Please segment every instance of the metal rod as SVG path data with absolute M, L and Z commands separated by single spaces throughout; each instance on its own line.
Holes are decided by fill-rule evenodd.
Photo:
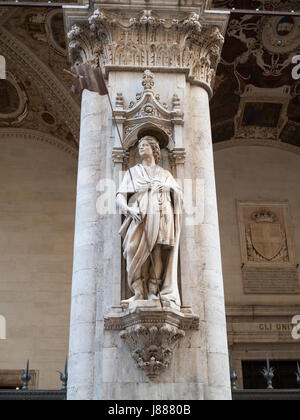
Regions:
M 32 2 L 10 1 L 6 2 L 2 1 L 0 1 L 0 6 L 4 6 L 6 7 L 8 6 L 13 7 L 17 7 L 21 6 L 26 7 L 51 7 L 60 8 L 66 5 L 64 4 L 66 3 L 54 2 Z M 70 6 L 75 6 L 75 4 L 70 4 Z
M 29 369 L 29 361 L 28 359 L 26 363 L 26 367 L 25 372 L 23 369 L 21 376 L 21 380 L 23 383 L 22 391 L 27 391 L 28 389 L 28 383 L 30 382 L 31 378 L 30 372 Z
M 300 16 L 300 11 L 292 11 L 294 10 L 286 11 L 272 11 L 256 9 L 257 10 L 249 9 L 237 9 L 233 8 L 231 9 L 223 9 L 217 10 L 219 9 L 208 10 L 205 12 L 210 13 L 216 14 L 227 13 L 227 15 L 230 11 L 230 14 L 241 14 L 246 15 L 244 14 L 254 15 L 285 16 Z
M 262 15 L 285 16 L 300 16 L 300 11 L 275 11 L 246 9 L 239 9 L 233 8 L 231 9 L 217 9 L 205 10 L 205 13 L 214 14 L 243 14 Z M 67 8 L 78 8 L 87 9 L 89 6 L 84 6 L 73 3 L 56 2 L 54 1 L 48 2 L 44 2 L 18 1 L 11 0 L 6 2 L 4 1 L 0 1 L 0 6 L 20 7 L 44 7 Z
M 268 390 L 272 390 L 273 388 L 273 381 L 275 372 L 274 368 L 270 366 L 270 362 L 269 355 L 267 355 L 266 358 L 266 368 L 263 368 L 263 371 L 261 372 L 267 382 L 267 388 Z

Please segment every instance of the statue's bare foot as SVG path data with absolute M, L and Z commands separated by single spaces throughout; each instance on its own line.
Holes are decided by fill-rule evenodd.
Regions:
M 145 300 L 143 295 L 141 294 L 135 294 L 135 295 L 128 299 L 124 300 L 121 301 L 121 304 L 126 304 L 126 305 L 132 302 L 139 300 Z
M 157 295 L 153 293 L 149 293 L 148 296 L 148 300 L 151 300 L 158 299 L 158 296 Z
M 148 289 L 148 300 L 151 300 L 158 299 L 158 284 L 161 284 L 161 281 L 155 279 L 151 279 L 149 280 Z

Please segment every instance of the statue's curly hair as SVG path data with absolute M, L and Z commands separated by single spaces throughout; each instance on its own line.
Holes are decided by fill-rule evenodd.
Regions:
M 157 164 L 159 163 L 161 156 L 160 146 L 158 141 L 155 137 L 151 136 L 148 135 L 143 137 L 139 140 L 138 144 L 142 143 L 141 142 L 146 140 L 150 145 L 152 149 L 155 162 Z

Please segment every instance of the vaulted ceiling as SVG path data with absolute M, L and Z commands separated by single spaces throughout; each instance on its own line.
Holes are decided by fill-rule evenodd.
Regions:
M 62 10 L 57 8 L 37 7 L 0 7 L 0 54 L 6 58 L 7 81 L 0 80 L 0 127 L 8 129 L 15 129 L 20 128 L 46 134 L 56 139 L 69 150 L 77 150 L 79 138 L 80 108 L 79 99 L 70 93 L 72 78 L 63 70 L 68 68 L 64 26 Z
M 300 80 L 294 80 L 292 76 L 292 58 L 300 52 L 300 16 L 240 13 L 233 13 L 230 18 L 225 40 L 221 61 L 218 68 L 215 86 L 215 92 L 211 105 L 211 109 L 213 132 L 213 141 L 217 143 L 234 139 L 273 140 L 286 144 L 300 147 L 299 131 L 300 127 Z M 214 6 L 222 8 L 251 9 L 258 9 L 262 11 L 300 11 L 300 6 L 299 2 L 272 0 L 214 0 Z
M 220 64 L 218 68 L 211 108 L 213 139 L 214 143 L 221 143 L 231 141 L 263 141 L 267 140 L 287 145 L 300 147 L 299 131 L 300 127 L 300 81 L 292 78 L 292 57 L 300 52 L 300 17 L 279 15 L 270 15 L 232 12 L 230 17 Z M 34 130 L 53 136 L 73 150 L 78 150 L 80 114 L 80 98 L 71 94 L 70 90 L 73 80 L 64 70 L 68 67 L 62 9 L 46 7 L 6 7 L 0 6 L 0 54 L 5 55 L 7 62 L 8 82 L 0 81 L 0 127 Z M 299 1 L 279 0 L 212 0 L 214 8 L 257 9 L 271 11 L 279 11 L 300 10 Z

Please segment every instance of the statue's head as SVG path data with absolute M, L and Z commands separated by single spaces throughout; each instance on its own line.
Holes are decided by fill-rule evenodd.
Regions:
M 159 143 L 157 139 L 155 137 L 151 136 L 144 136 L 139 140 L 138 145 L 139 153 L 142 158 L 144 153 L 148 154 L 147 153 L 147 147 L 144 147 L 148 144 L 150 146 L 156 164 L 158 164 L 160 160 L 161 155 Z

